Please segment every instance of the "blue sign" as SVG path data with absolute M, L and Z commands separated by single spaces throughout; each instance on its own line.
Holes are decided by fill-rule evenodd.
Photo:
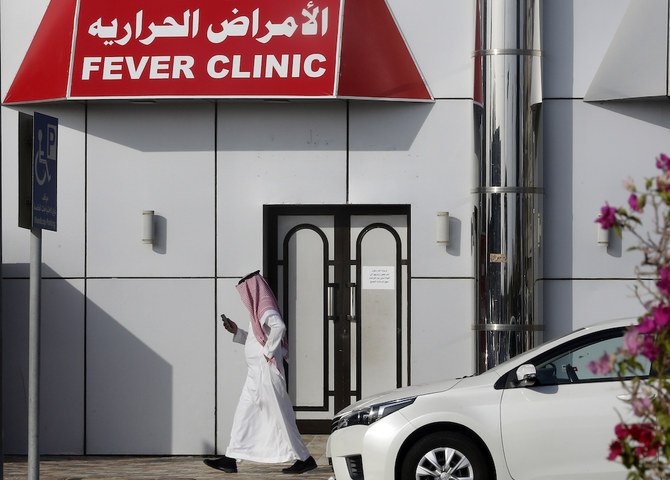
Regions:
M 53 231 L 57 231 L 57 161 L 58 139 L 58 120 L 59 119 L 35 112 L 33 126 L 33 141 L 32 224 L 33 228 L 40 228 Z

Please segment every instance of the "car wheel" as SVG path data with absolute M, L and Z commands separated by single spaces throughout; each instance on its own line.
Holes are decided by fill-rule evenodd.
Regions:
M 459 480 L 493 480 L 484 455 L 474 442 L 464 435 L 456 432 L 437 432 L 419 439 L 408 451 L 403 461 L 401 473 L 401 480 L 423 480 L 436 479 Z

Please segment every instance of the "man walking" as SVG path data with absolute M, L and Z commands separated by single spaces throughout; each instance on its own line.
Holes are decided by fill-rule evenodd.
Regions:
M 299 434 L 291 401 L 287 394 L 283 362 L 288 355 L 288 346 L 285 335 L 286 327 L 280 314 L 276 299 L 265 279 L 256 271 L 243 278 L 236 287 L 243 303 L 250 312 L 250 331 L 239 328 L 235 322 L 221 314 L 225 329 L 233 334 L 233 342 L 244 344 L 245 356 L 248 367 L 247 375 L 233 421 L 230 441 L 225 455 L 216 459 L 207 459 L 203 462 L 213 468 L 229 473 L 237 472 L 237 459 L 248 460 L 261 463 L 279 463 L 295 461 L 293 465 L 281 471 L 288 474 L 300 474 L 316 468 L 316 464 Z

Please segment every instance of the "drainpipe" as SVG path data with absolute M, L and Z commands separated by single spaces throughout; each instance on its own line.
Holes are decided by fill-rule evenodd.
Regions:
M 474 104 L 475 202 L 473 221 L 473 246 L 475 262 L 475 326 L 477 372 L 482 372 L 538 344 L 542 339 L 542 309 L 540 279 L 542 264 L 541 236 L 543 191 L 541 165 L 541 101 L 540 0 L 476 0 L 475 82 Z

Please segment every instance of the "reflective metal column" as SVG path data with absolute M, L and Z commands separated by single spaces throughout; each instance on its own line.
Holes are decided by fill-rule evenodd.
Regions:
M 541 155 L 541 100 L 540 0 L 476 0 L 476 22 L 474 116 L 474 146 L 477 165 L 474 192 L 476 196 L 473 224 L 476 289 L 475 327 L 476 335 L 477 371 L 481 372 L 526 350 L 541 340 L 541 290 L 537 283 L 541 273 L 542 186 Z

